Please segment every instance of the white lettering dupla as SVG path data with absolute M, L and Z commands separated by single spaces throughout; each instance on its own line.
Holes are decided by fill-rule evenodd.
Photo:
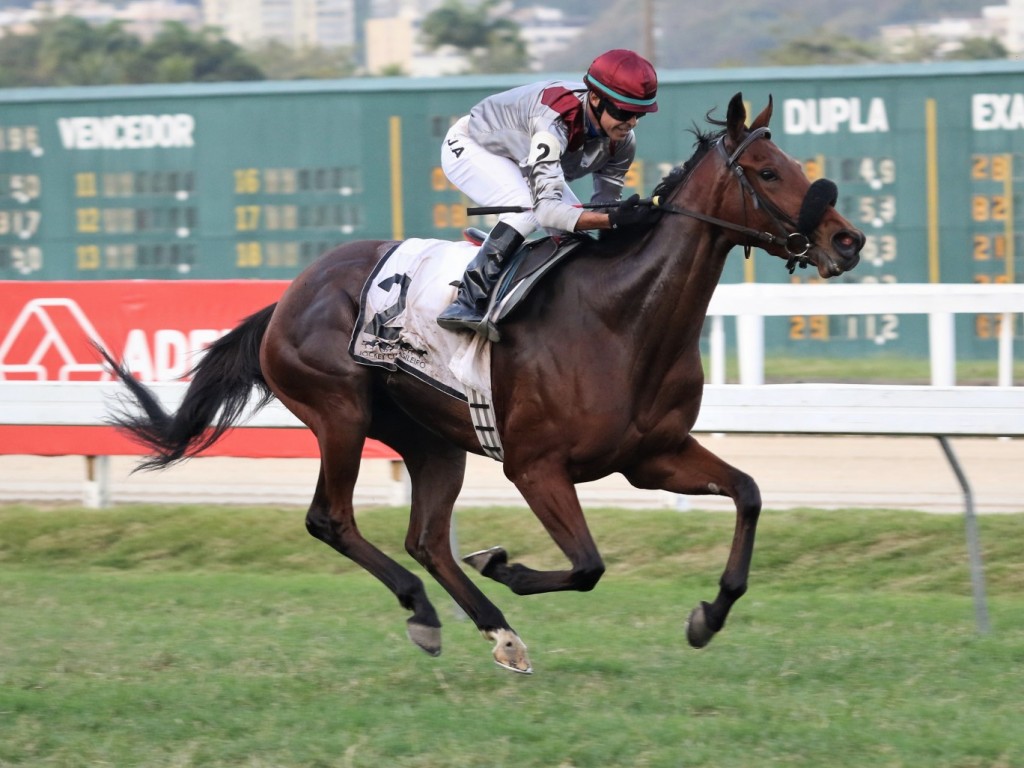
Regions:
M 1024 128 L 1024 94 L 1002 94 L 981 93 L 972 95 L 972 128 L 977 131 L 994 130 L 1019 130 Z
M 880 133 L 889 131 L 889 123 L 884 99 L 877 97 L 869 99 L 865 105 L 859 97 L 849 98 L 830 97 L 818 99 L 787 99 L 783 101 L 784 129 L 785 134 L 817 134 L 838 133 L 844 130 L 854 133 Z
M 82 117 L 58 118 L 58 128 L 64 149 L 90 150 L 95 149 L 115 149 L 185 148 L 194 146 L 195 119 L 190 113 L 155 115 L 116 115 L 104 117 Z

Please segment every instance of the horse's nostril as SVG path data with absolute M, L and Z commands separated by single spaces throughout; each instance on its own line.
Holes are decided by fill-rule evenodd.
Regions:
M 843 230 L 834 235 L 833 242 L 836 248 L 846 253 L 857 254 L 863 248 L 865 241 L 864 235 L 858 231 Z

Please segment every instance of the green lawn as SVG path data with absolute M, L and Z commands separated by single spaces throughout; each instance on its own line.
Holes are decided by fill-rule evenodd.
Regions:
M 0 506 L 0 766 L 576 766 L 1024 766 L 1024 597 L 1024 515 L 985 516 L 981 523 L 993 632 L 983 638 L 975 632 L 961 518 L 902 512 L 765 512 L 749 591 L 722 634 L 702 652 L 687 648 L 681 623 L 697 600 L 712 598 L 731 535 L 732 515 L 700 512 L 595 510 L 587 515 L 610 568 L 594 593 L 516 597 L 494 582 L 480 581 L 529 644 L 535 675 L 515 675 L 492 665 L 488 645 L 432 582 L 427 585 L 445 620 L 443 655 L 431 659 L 404 638 L 405 613 L 385 588 L 306 534 L 298 510 L 138 506 L 101 510 Z M 519 510 L 460 510 L 459 537 L 465 551 L 499 543 L 531 565 L 558 566 L 561 557 L 529 513 Z M 383 508 L 361 514 L 362 531 L 396 555 L 404 535 L 404 512 Z
M 875 355 L 854 358 L 840 357 L 801 357 L 773 354 L 766 357 L 764 375 L 766 383 L 825 382 L 875 384 L 929 384 L 931 380 L 930 363 L 927 357 L 913 358 L 881 352 Z M 995 385 L 998 381 L 998 363 L 994 356 L 992 360 L 958 360 L 956 364 L 956 382 L 965 385 Z M 733 353 L 727 361 L 727 380 L 733 384 L 739 381 L 738 362 Z M 1016 360 L 1013 366 L 1013 381 L 1017 384 L 1024 382 L 1024 360 Z M 704 371 L 710 371 L 710 362 L 705 358 Z

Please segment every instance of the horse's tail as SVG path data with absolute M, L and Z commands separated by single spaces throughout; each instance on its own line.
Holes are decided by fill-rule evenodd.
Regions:
M 245 319 L 241 324 L 212 344 L 191 372 L 192 380 L 177 411 L 172 414 L 167 412 L 152 391 L 135 379 L 126 365 L 117 363 L 104 349 L 99 350 L 119 379 L 130 390 L 133 402 L 112 415 L 107 422 L 128 433 L 131 438 L 150 449 L 153 455 L 139 464 L 136 470 L 163 468 L 199 453 L 212 445 L 242 417 L 254 386 L 260 392 L 253 410 L 259 410 L 274 397 L 264 378 L 259 363 L 259 349 L 276 304 L 272 304 Z

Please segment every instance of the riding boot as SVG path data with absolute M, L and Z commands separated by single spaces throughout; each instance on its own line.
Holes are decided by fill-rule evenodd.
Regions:
M 456 300 L 438 316 L 437 323 L 446 330 L 470 330 L 480 333 L 486 333 L 483 323 L 491 292 L 497 283 L 504 261 L 521 246 L 525 238 L 517 230 L 503 222 L 499 222 L 490 232 L 466 270 L 458 289 Z

